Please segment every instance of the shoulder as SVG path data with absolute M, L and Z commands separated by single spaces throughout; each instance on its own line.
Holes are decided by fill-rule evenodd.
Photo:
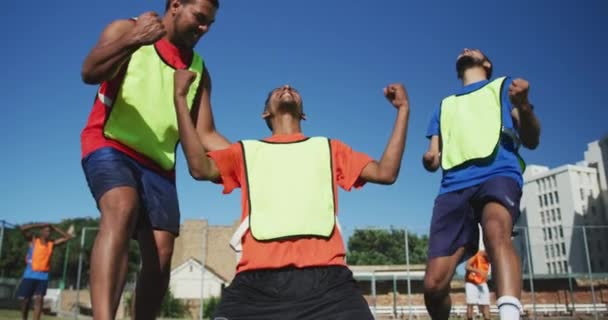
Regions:
M 115 20 L 108 24 L 103 31 L 102 36 L 102 40 L 114 40 L 119 38 L 123 36 L 127 32 L 133 29 L 135 25 L 135 20 L 131 19 L 118 19 L 120 20 Z

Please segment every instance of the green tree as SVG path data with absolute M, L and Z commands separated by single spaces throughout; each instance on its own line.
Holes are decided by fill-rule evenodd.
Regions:
M 351 265 L 386 265 L 405 264 L 406 260 L 405 253 L 405 234 L 403 229 L 391 228 L 387 230 L 375 229 L 357 229 L 348 240 L 348 263 Z M 408 243 L 410 259 L 410 264 L 418 264 L 425 263 L 427 254 L 428 242 L 428 236 L 424 235 L 420 236 L 412 232 L 408 232 Z
M 180 300 L 175 298 L 172 293 L 170 289 L 168 289 L 161 303 L 160 311 L 159 312 L 159 316 L 163 317 L 176 318 L 183 318 L 187 312 L 187 308 L 185 304 Z

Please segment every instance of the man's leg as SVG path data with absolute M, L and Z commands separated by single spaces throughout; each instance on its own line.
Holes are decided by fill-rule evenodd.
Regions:
M 455 270 L 465 251 L 464 247 L 460 247 L 453 255 L 444 257 L 438 257 L 429 259 L 427 263 L 424 281 L 424 292 L 425 304 L 428 312 L 432 319 L 436 320 L 441 319 L 448 319 L 450 314 L 451 306 L 451 300 L 449 295 L 451 287 L 450 282 L 454 274 Z
M 33 319 L 36 320 L 40 320 L 41 318 L 41 316 L 43 305 L 44 296 L 38 295 L 36 295 L 33 297 L 34 301 L 34 314 Z
M 21 308 L 22 318 L 23 320 L 27 320 L 31 302 L 31 298 L 24 298 L 23 300 L 22 298 Z
M 171 265 L 171 261 L 174 245 L 175 235 L 167 231 L 157 230 L 146 228 L 138 231 L 138 240 L 140 248 L 142 261 L 142 268 L 140 272 L 136 287 L 135 300 L 133 314 L 135 319 L 154 319 L 159 309 L 163 298 L 167 290 L 170 278 Z
M 483 315 L 484 320 L 490 320 L 490 306 L 488 305 L 478 305 L 480 313 Z
M 101 213 L 100 229 L 96 237 L 91 256 L 91 297 L 94 320 L 114 319 L 126 278 L 128 262 L 128 250 L 130 238 L 136 224 L 138 213 L 138 193 L 136 188 L 124 186 L 114 188 L 104 193 L 99 202 L 99 206 Z
M 522 281 L 521 274 L 521 269 L 518 256 L 512 244 L 511 236 L 512 228 L 512 219 L 511 214 L 507 208 L 498 202 L 489 202 L 484 206 L 482 216 L 482 225 L 485 242 L 492 266 L 494 277 L 497 288 L 497 302 L 500 311 L 501 319 L 519 319 L 519 312 Z
M 473 318 L 473 309 L 474 305 L 468 304 L 467 305 L 467 318 L 468 320 L 472 320 Z

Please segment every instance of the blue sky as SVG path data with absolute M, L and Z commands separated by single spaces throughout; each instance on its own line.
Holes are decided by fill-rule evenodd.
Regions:
M 269 134 L 259 115 L 268 90 L 288 82 L 301 91 L 308 119 L 303 126 L 306 134 L 337 138 L 376 158 L 380 157 L 393 124 L 395 111 L 384 99 L 381 88 L 391 81 L 404 82 L 410 94 L 411 114 L 408 140 L 400 177 L 392 187 L 367 185 L 363 190 L 340 194 L 341 223 L 348 229 L 365 226 L 407 226 L 418 232 L 427 232 L 433 201 L 439 187 L 440 173 L 426 174 L 421 165 L 421 156 L 428 145 L 424 135 L 431 113 L 443 97 L 450 94 L 460 86 L 455 74 L 454 59 L 463 47 L 482 48 L 494 62 L 494 74 L 528 78 L 531 84 L 530 97 L 535 106 L 543 128 L 540 148 L 522 153 L 528 162 L 552 166 L 579 161 L 588 143 L 607 133 L 608 112 L 600 99 L 605 89 L 608 49 L 603 39 L 608 28 L 608 2 L 600 0 L 575 1 L 412 1 L 392 0 L 370 1 L 336 0 L 329 1 L 231 0 L 222 2 L 215 24 L 195 49 L 204 57 L 213 77 L 212 101 L 218 129 L 232 140 L 263 137 Z M 163 11 L 164 1 L 73 1 L 10 2 L 5 3 L 1 23 L 5 34 L 0 85 L 4 114 L 0 121 L 0 135 L 4 137 L 0 181 L 0 218 L 13 223 L 40 221 L 57 222 L 63 218 L 98 215 L 80 166 L 80 133 L 89 114 L 96 87 L 84 85 L 80 80 L 81 63 L 106 24 L 117 18 L 128 18 L 149 10 Z M 189 177 L 180 148 L 178 168 L 178 189 L 183 218 L 208 218 L 212 224 L 230 224 L 240 215 L 240 192 L 224 197 L 219 186 L 194 181 Z

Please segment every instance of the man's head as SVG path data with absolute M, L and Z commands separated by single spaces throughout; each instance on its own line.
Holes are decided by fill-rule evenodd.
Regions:
M 176 45 L 183 48 L 193 48 L 204 34 L 208 31 L 215 20 L 216 11 L 219 9 L 219 0 L 166 0 L 165 16 L 170 18 L 171 26 L 170 30 L 173 30 L 173 34 L 169 35 L 171 41 Z
M 486 75 L 486 79 L 490 79 L 492 75 L 492 64 L 489 58 L 485 55 L 478 49 L 472 49 L 466 48 L 458 55 L 456 63 L 456 68 L 458 79 L 463 79 L 466 70 L 473 68 L 484 68 Z
M 51 229 L 50 225 L 44 225 L 40 230 L 40 238 L 44 240 L 48 240 L 50 237 L 51 233 Z
M 271 121 L 276 115 L 289 114 L 295 119 L 302 120 L 306 118 L 305 114 L 303 112 L 303 102 L 301 96 L 297 90 L 287 84 L 270 91 L 265 102 L 264 112 L 263 112 L 262 117 L 266 122 L 269 129 L 273 132 L 273 129 Z

